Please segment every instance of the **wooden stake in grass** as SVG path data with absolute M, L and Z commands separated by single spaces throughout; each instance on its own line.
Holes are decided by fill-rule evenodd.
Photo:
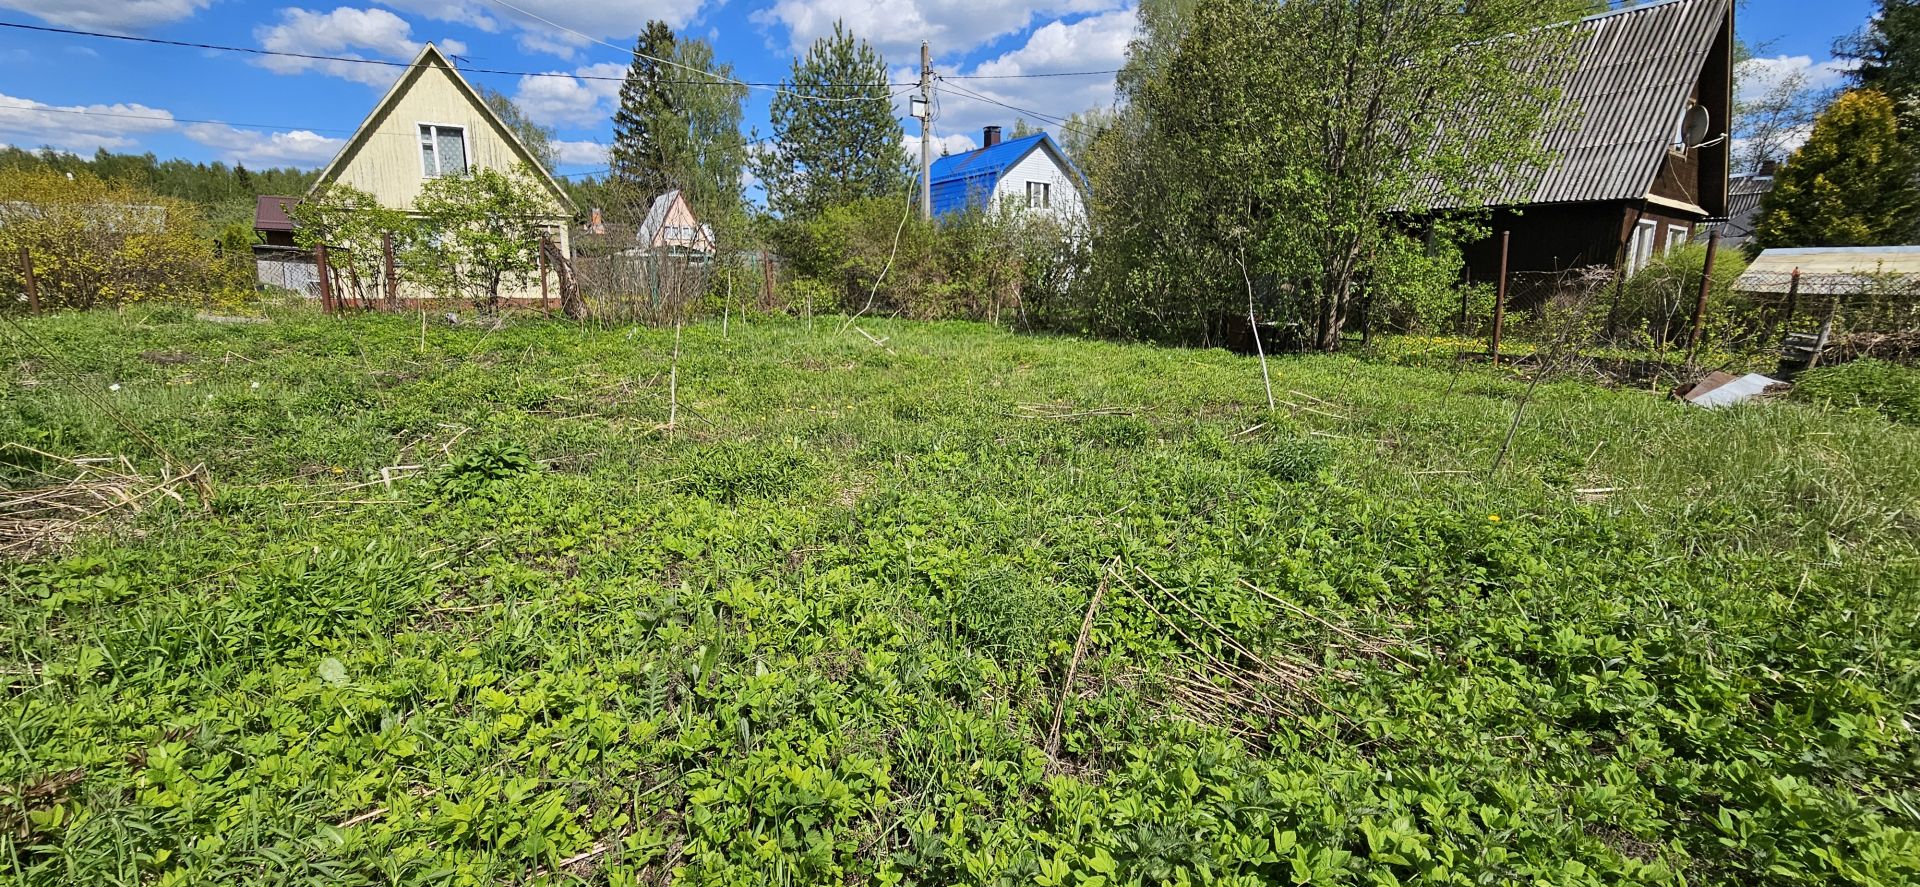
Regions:
M 1073 655 L 1054 711 L 1046 748 L 1047 757 L 1052 761 L 1058 758 L 1060 743 L 1060 735 L 1066 703 L 1071 694 L 1077 671 L 1086 654 L 1094 619 L 1109 585 L 1113 570 L 1119 561 L 1118 556 L 1105 567 L 1095 593 L 1089 604 L 1078 635 Z
M 1243 250 L 1238 260 L 1248 294 L 1248 312 L 1250 328 L 1261 366 L 1269 410 L 1271 414 L 1275 409 L 1275 401 L 1267 361 L 1259 335 L 1255 309 L 1254 291 L 1245 264 Z
M 669 378 L 670 396 L 670 410 L 667 428 L 669 439 L 673 436 L 677 421 L 677 367 L 680 350 L 680 345 L 682 326 L 680 322 L 676 320 L 674 349 Z

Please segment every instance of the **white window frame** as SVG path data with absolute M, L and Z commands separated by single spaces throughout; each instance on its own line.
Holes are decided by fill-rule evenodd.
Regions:
M 424 168 L 424 156 L 422 175 L 427 179 L 442 177 L 448 175 L 440 170 L 440 153 L 438 149 L 438 129 L 458 129 L 462 139 L 465 168 L 460 174 L 464 175 L 475 167 L 468 127 L 463 124 L 441 123 L 417 121 L 414 130 L 416 148 L 424 146 L 420 139 L 422 127 L 432 129 L 434 163 L 435 168 L 431 173 Z
M 1029 208 L 1051 208 L 1051 183 L 1039 181 L 1026 181 L 1026 190 L 1027 204 Z M 1036 188 L 1038 188 L 1039 199 L 1037 203 L 1035 198 Z
M 1686 244 L 1692 236 L 1692 232 L 1689 226 L 1668 224 L 1664 250 L 1669 252 Z
M 1650 263 L 1655 253 L 1660 223 L 1656 220 L 1640 220 L 1636 225 L 1629 244 L 1626 273 L 1630 275 L 1637 272 Z

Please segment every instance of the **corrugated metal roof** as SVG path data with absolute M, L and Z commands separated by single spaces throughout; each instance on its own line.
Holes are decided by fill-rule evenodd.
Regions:
M 945 156 L 935 160 L 931 167 L 931 202 L 934 215 L 944 215 L 962 210 L 971 205 L 983 205 L 996 186 L 999 177 L 1036 149 L 1047 149 L 1077 178 L 1084 179 L 1055 142 L 1043 131 L 962 154 Z
M 1911 286 L 1913 278 L 1920 277 L 1920 246 L 1778 248 L 1765 250 L 1751 262 L 1734 286 L 1736 291 L 1763 293 L 1787 293 L 1792 271 L 1801 270 L 1800 292 L 1805 295 L 1848 295 L 1864 291 L 1889 278 L 1907 278 L 1899 282 Z
M 1728 12 L 1730 0 L 1667 0 L 1588 17 L 1573 25 L 1573 65 L 1557 65 L 1561 99 L 1572 107 L 1565 120 L 1545 133 L 1541 144 L 1555 157 L 1547 169 L 1532 168 L 1515 173 L 1489 205 L 1511 205 L 1641 199 L 1648 194 Z
M 285 196 L 259 195 L 256 199 L 255 230 L 290 232 L 294 230 L 294 223 L 287 213 L 287 209 L 300 202 L 302 198 Z

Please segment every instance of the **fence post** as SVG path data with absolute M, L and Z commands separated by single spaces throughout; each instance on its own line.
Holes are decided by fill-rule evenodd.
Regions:
M 22 245 L 19 249 L 19 261 L 24 280 L 25 291 L 28 301 L 29 313 L 38 314 L 40 310 L 40 305 L 30 249 Z
M 397 309 L 398 305 L 398 286 L 392 233 L 384 232 L 382 236 L 383 264 L 385 299 L 390 310 Z
M 550 311 L 550 302 L 548 278 L 548 239 L 544 231 L 539 238 L 536 255 L 536 264 L 539 276 L 542 307 L 543 311 Z
M 1504 309 L 1507 293 L 1510 238 L 1510 231 L 1503 231 L 1501 236 L 1499 270 L 1493 325 L 1490 342 L 1491 362 L 1497 366 L 1500 358 L 1500 349 L 1504 318 Z
M 334 313 L 331 274 L 326 245 L 322 244 L 316 244 L 314 248 L 315 263 L 318 274 L 319 296 L 323 313 Z
M 1791 325 L 1796 311 L 1801 282 L 1801 271 L 1797 266 L 1791 273 L 1787 302 L 1785 310 L 1780 321 L 1783 339 L 1781 345 L 1783 353 L 1786 345 L 1786 337 L 1791 336 Z
M 1712 278 L 1720 237 L 1720 232 L 1717 227 L 1710 232 L 1697 302 L 1694 310 L 1689 338 L 1687 364 L 1692 365 L 1703 336 L 1704 318 L 1712 284 Z
M 1835 294 L 1831 298 L 1826 315 L 1819 329 L 1814 348 L 1807 367 L 1809 371 L 1819 365 L 1830 338 L 1838 307 L 1839 295 Z

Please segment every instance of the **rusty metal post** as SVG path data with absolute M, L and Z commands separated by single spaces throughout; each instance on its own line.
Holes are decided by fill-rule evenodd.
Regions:
M 1704 320 L 1712 285 L 1714 268 L 1720 237 L 1720 232 L 1717 227 L 1710 233 L 1703 268 L 1702 279 L 1692 321 L 1688 344 L 1688 365 L 1693 363 L 1699 346 L 1703 337 Z
M 28 300 L 29 313 L 36 314 L 40 313 L 40 305 L 37 287 L 37 282 L 34 271 L 30 249 L 22 245 L 19 250 L 20 267 L 24 280 L 25 293 Z
M 318 274 L 319 297 L 323 314 L 334 312 L 331 274 L 326 245 L 317 243 L 314 248 L 315 263 Z
M 398 284 L 395 261 L 393 238 L 391 232 L 384 232 L 382 236 L 383 264 L 385 299 L 389 310 L 398 309 Z
M 1500 349 L 1504 319 L 1504 308 L 1507 295 L 1510 241 L 1510 231 L 1503 231 L 1501 236 L 1499 270 L 1493 325 L 1490 343 L 1491 362 L 1497 366 L 1500 358 Z

